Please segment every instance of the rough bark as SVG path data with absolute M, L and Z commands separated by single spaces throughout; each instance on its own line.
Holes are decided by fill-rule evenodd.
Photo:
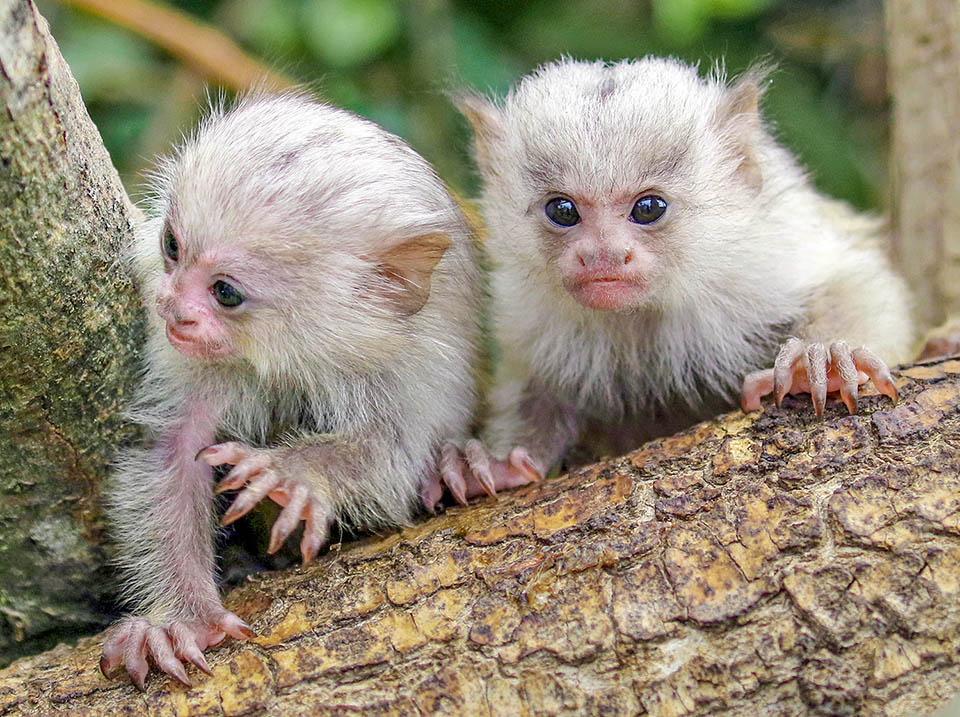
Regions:
M 294 714 L 637 714 L 679 715 L 695 713 L 908 715 L 930 713 L 960 688 L 960 359 L 905 369 L 897 378 L 902 400 L 896 407 L 879 395 L 866 396 L 861 414 L 847 417 L 841 403 L 831 400 L 825 420 L 816 419 L 806 402 L 787 399 L 784 407 L 746 415 L 736 412 L 649 444 L 632 454 L 431 519 L 409 529 L 335 550 L 308 569 L 262 575 L 228 595 L 227 603 L 261 634 L 249 643 L 229 642 L 211 653 L 212 678 L 192 671 L 192 690 L 155 675 L 142 695 L 124 680 L 108 681 L 97 672 L 98 639 L 25 659 L 0 673 L 0 714 Z
M 142 334 L 137 300 L 117 261 L 121 242 L 129 235 L 133 210 L 81 100 L 79 90 L 37 11 L 28 0 L 0 2 L 0 527 L 0 665 L 16 654 L 27 654 L 52 645 L 50 636 L 94 630 L 105 622 L 97 607 L 106 595 L 108 583 L 103 550 L 99 547 L 100 519 L 98 488 L 113 447 L 129 435 L 118 416 L 135 367 L 135 351 Z
M 904 714 L 929 713 L 960 688 L 960 359 L 908 369 L 900 374 L 901 403 L 867 395 L 862 414 L 849 418 L 835 401 L 822 422 L 801 401 L 747 416 L 735 413 L 647 445 L 633 454 L 334 551 L 309 569 L 262 575 L 228 596 L 228 603 L 262 635 L 245 645 L 231 641 L 211 653 L 212 678 L 192 672 L 192 690 L 154 675 L 145 694 L 99 675 L 97 637 L 20 661 L 0 673 L 0 714 L 281 713 L 653 713 Z M 44 23 L 27 0 L 0 5 L 0 422 L 0 614 L 0 651 L 14 642 L 31 649 L 45 633 L 98 623 L 95 606 L 105 590 L 97 489 L 113 446 L 130 437 L 117 415 L 132 375 L 141 332 L 136 298 L 115 259 L 135 217 Z M 957 3 L 916 5 L 941 10 L 929 37 L 956 26 Z M 960 225 L 944 205 L 932 234 L 941 239 Z M 950 143 L 911 146 L 899 134 L 899 151 L 939 155 Z M 917 160 L 916 176 L 929 178 L 939 164 Z M 900 201 L 898 219 L 909 224 L 912 201 Z M 892 0 L 891 7 L 910 13 L 914 4 Z M 954 164 L 947 186 L 957 187 Z
M 949 315 L 960 315 L 960 135 L 957 131 L 957 119 L 960 115 L 960 0 L 887 0 L 886 5 L 889 75 L 893 106 L 893 142 L 892 163 L 894 226 L 898 228 L 895 245 L 899 263 L 917 296 L 916 306 L 918 317 L 927 328 L 939 324 Z

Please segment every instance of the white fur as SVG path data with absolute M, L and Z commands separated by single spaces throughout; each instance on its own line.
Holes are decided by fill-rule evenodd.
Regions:
M 168 475 L 151 444 L 184 415 L 185 406 L 201 397 L 223 408 L 219 437 L 261 446 L 332 442 L 362 448 L 363 461 L 344 474 L 332 476 L 336 514 L 367 526 L 408 522 L 416 506 L 420 482 L 434 470 L 440 442 L 466 438 L 474 405 L 473 368 L 477 330 L 478 279 L 469 233 L 459 210 L 427 162 L 394 135 L 350 113 L 300 97 L 253 94 L 229 109 L 216 106 L 191 136 L 157 168 L 147 209 L 153 218 L 144 224 L 130 253 L 145 296 L 150 324 L 145 374 L 131 415 L 147 429 L 149 447 L 126 452 L 119 461 L 109 499 L 131 602 L 150 614 L 190 613 L 188 596 L 171 594 L 170 566 L 156 546 L 166 530 L 153 505 Z M 241 331 L 242 357 L 210 363 L 186 358 L 169 346 L 152 305 L 162 272 L 161 237 L 166 220 L 174 222 L 182 249 L 240 248 L 259 259 L 258 270 L 236 266 L 238 277 L 250 288 L 249 315 Z M 413 237 L 442 232 L 452 242 L 433 271 L 429 301 L 414 315 L 402 316 L 386 301 L 370 299 L 372 267 L 382 252 Z M 209 553 L 212 533 L 209 501 L 200 496 L 186 528 L 197 534 L 185 542 Z
M 649 58 L 612 64 L 565 59 L 544 66 L 522 80 L 500 104 L 469 96 L 462 103 L 477 132 L 477 161 L 485 182 L 481 202 L 489 232 L 496 336 L 504 356 L 495 380 L 488 437 L 497 456 L 519 442 L 535 441 L 536 430 L 518 414 L 524 388 L 535 385 L 584 418 L 608 422 L 611 428 L 623 419 L 683 412 L 701 418 L 732 402 L 747 372 L 770 366 L 785 331 L 813 340 L 865 343 L 889 362 L 905 359 L 913 337 L 905 284 L 891 272 L 879 242 L 878 224 L 819 194 L 787 151 L 776 143 L 755 114 L 737 111 L 736 95 L 719 70 L 703 79 L 694 68 L 672 59 Z M 651 246 L 664 272 L 656 291 L 632 311 L 612 313 L 587 309 L 571 298 L 544 247 L 543 200 L 552 193 L 596 198 L 637 195 L 651 188 L 670 202 L 662 226 L 650 233 Z M 763 182 L 757 193 L 737 175 L 746 151 L 759 169 Z M 533 169 L 543 166 L 558 180 L 550 187 L 538 185 Z M 761 72 L 745 79 L 756 84 Z

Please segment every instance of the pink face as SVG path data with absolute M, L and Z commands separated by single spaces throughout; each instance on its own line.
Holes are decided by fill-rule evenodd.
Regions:
M 652 239 L 667 209 L 667 202 L 658 194 L 651 191 L 638 196 L 623 197 L 604 203 L 561 195 L 548 198 L 543 204 L 544 222 L 549 238 L 548 243 L 566 290 L 581 304 L 589 308 L 606 311 L 628 310 L 642 304 L 662 270 Z
M 204 360 L 214 360 L 228 358 L 239 352 L 230 323 L 242 309 L 244 293 L 238 282 L 230 276 L 218 273 L 214 256 L 205 252 L 195 256 L 185 256 L 171 229 L 166 229 L 162 242 L 164 261 L 164 272 L 156 297 L 157 312 L 166 324 L 166 336 L 171 345 L 186 357 Z

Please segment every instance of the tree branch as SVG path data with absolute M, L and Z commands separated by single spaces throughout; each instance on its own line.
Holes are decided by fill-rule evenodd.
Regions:
M 292 87 L 294 83 L 286 77 L 271 70 L 245 53 L 238 45 L 220 31 L 205 25 L 179 11 L 143 0 L 58 0 L 62 3 L 91 13 L 132 31 L 159 46 L 210 80 L 237 92 L 246 91 L 250 86 L 261 85 L 273 90 L 280 90 Z
M 192 690 L 155 675 L 142 696 L 127 681 L 109 682 L 97 672 L 98 640 L 90 639 L 18 663 L 0 674 L 0 709 L 51 713 L 61 705 L 93 715 L 140 709 L 238 714 L 248 711 L 323 713 L 346 709 L 368 714 L 560 713 L 687 714 L 707 711 L 903 715 L 931 712 L 960 686 L 960 359 L 905 369 L 897 378 L 902 398 L 897 407 L 881 396 L 864 395 L 861 415 L 847 416 L 839 401 L 829 402 L 826 420 L 816 419 L 807 401 L 785 400 L 785 406 L 747 415 L 735 412 L 649 444 L 632 454 L 428 520 L 406 530 L 332 552 L 308 569 L 264 574 L 228 596 L 227 604 L 260 632 L 250 643 L 229 642 L 211 654 L 212 678 L 192 671 Z

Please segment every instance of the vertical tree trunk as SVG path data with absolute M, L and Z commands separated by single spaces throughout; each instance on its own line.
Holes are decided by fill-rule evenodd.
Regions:
M 118 414 L 137 363 L 133 347 L 139 345 L 142 332 L 137 297 L 119 262 L 121 244 L 130 234 L 135 215 L 98 134 L 85 110 L 78 87 L 31 0 L 0 1 L 0 527 L 0 661 L 42 648 L 46 634 L 60 639 L 71 631 L 89 631 L 105 620 L 96 610 L 110 586 L 98 534 L 101 530 L 98 485 L 105 473 L 114 445 L 130 436 Z
M 894 191 L 893 210 L 896 255 L 916 294 L 918 318 L 928 327 L 941 322 L 949 315 L 960 314 L 960 110 L 960 0 L 889 0 L 886 5 L 890 89 L 894 99 L 893 116 L 892 178 Z

